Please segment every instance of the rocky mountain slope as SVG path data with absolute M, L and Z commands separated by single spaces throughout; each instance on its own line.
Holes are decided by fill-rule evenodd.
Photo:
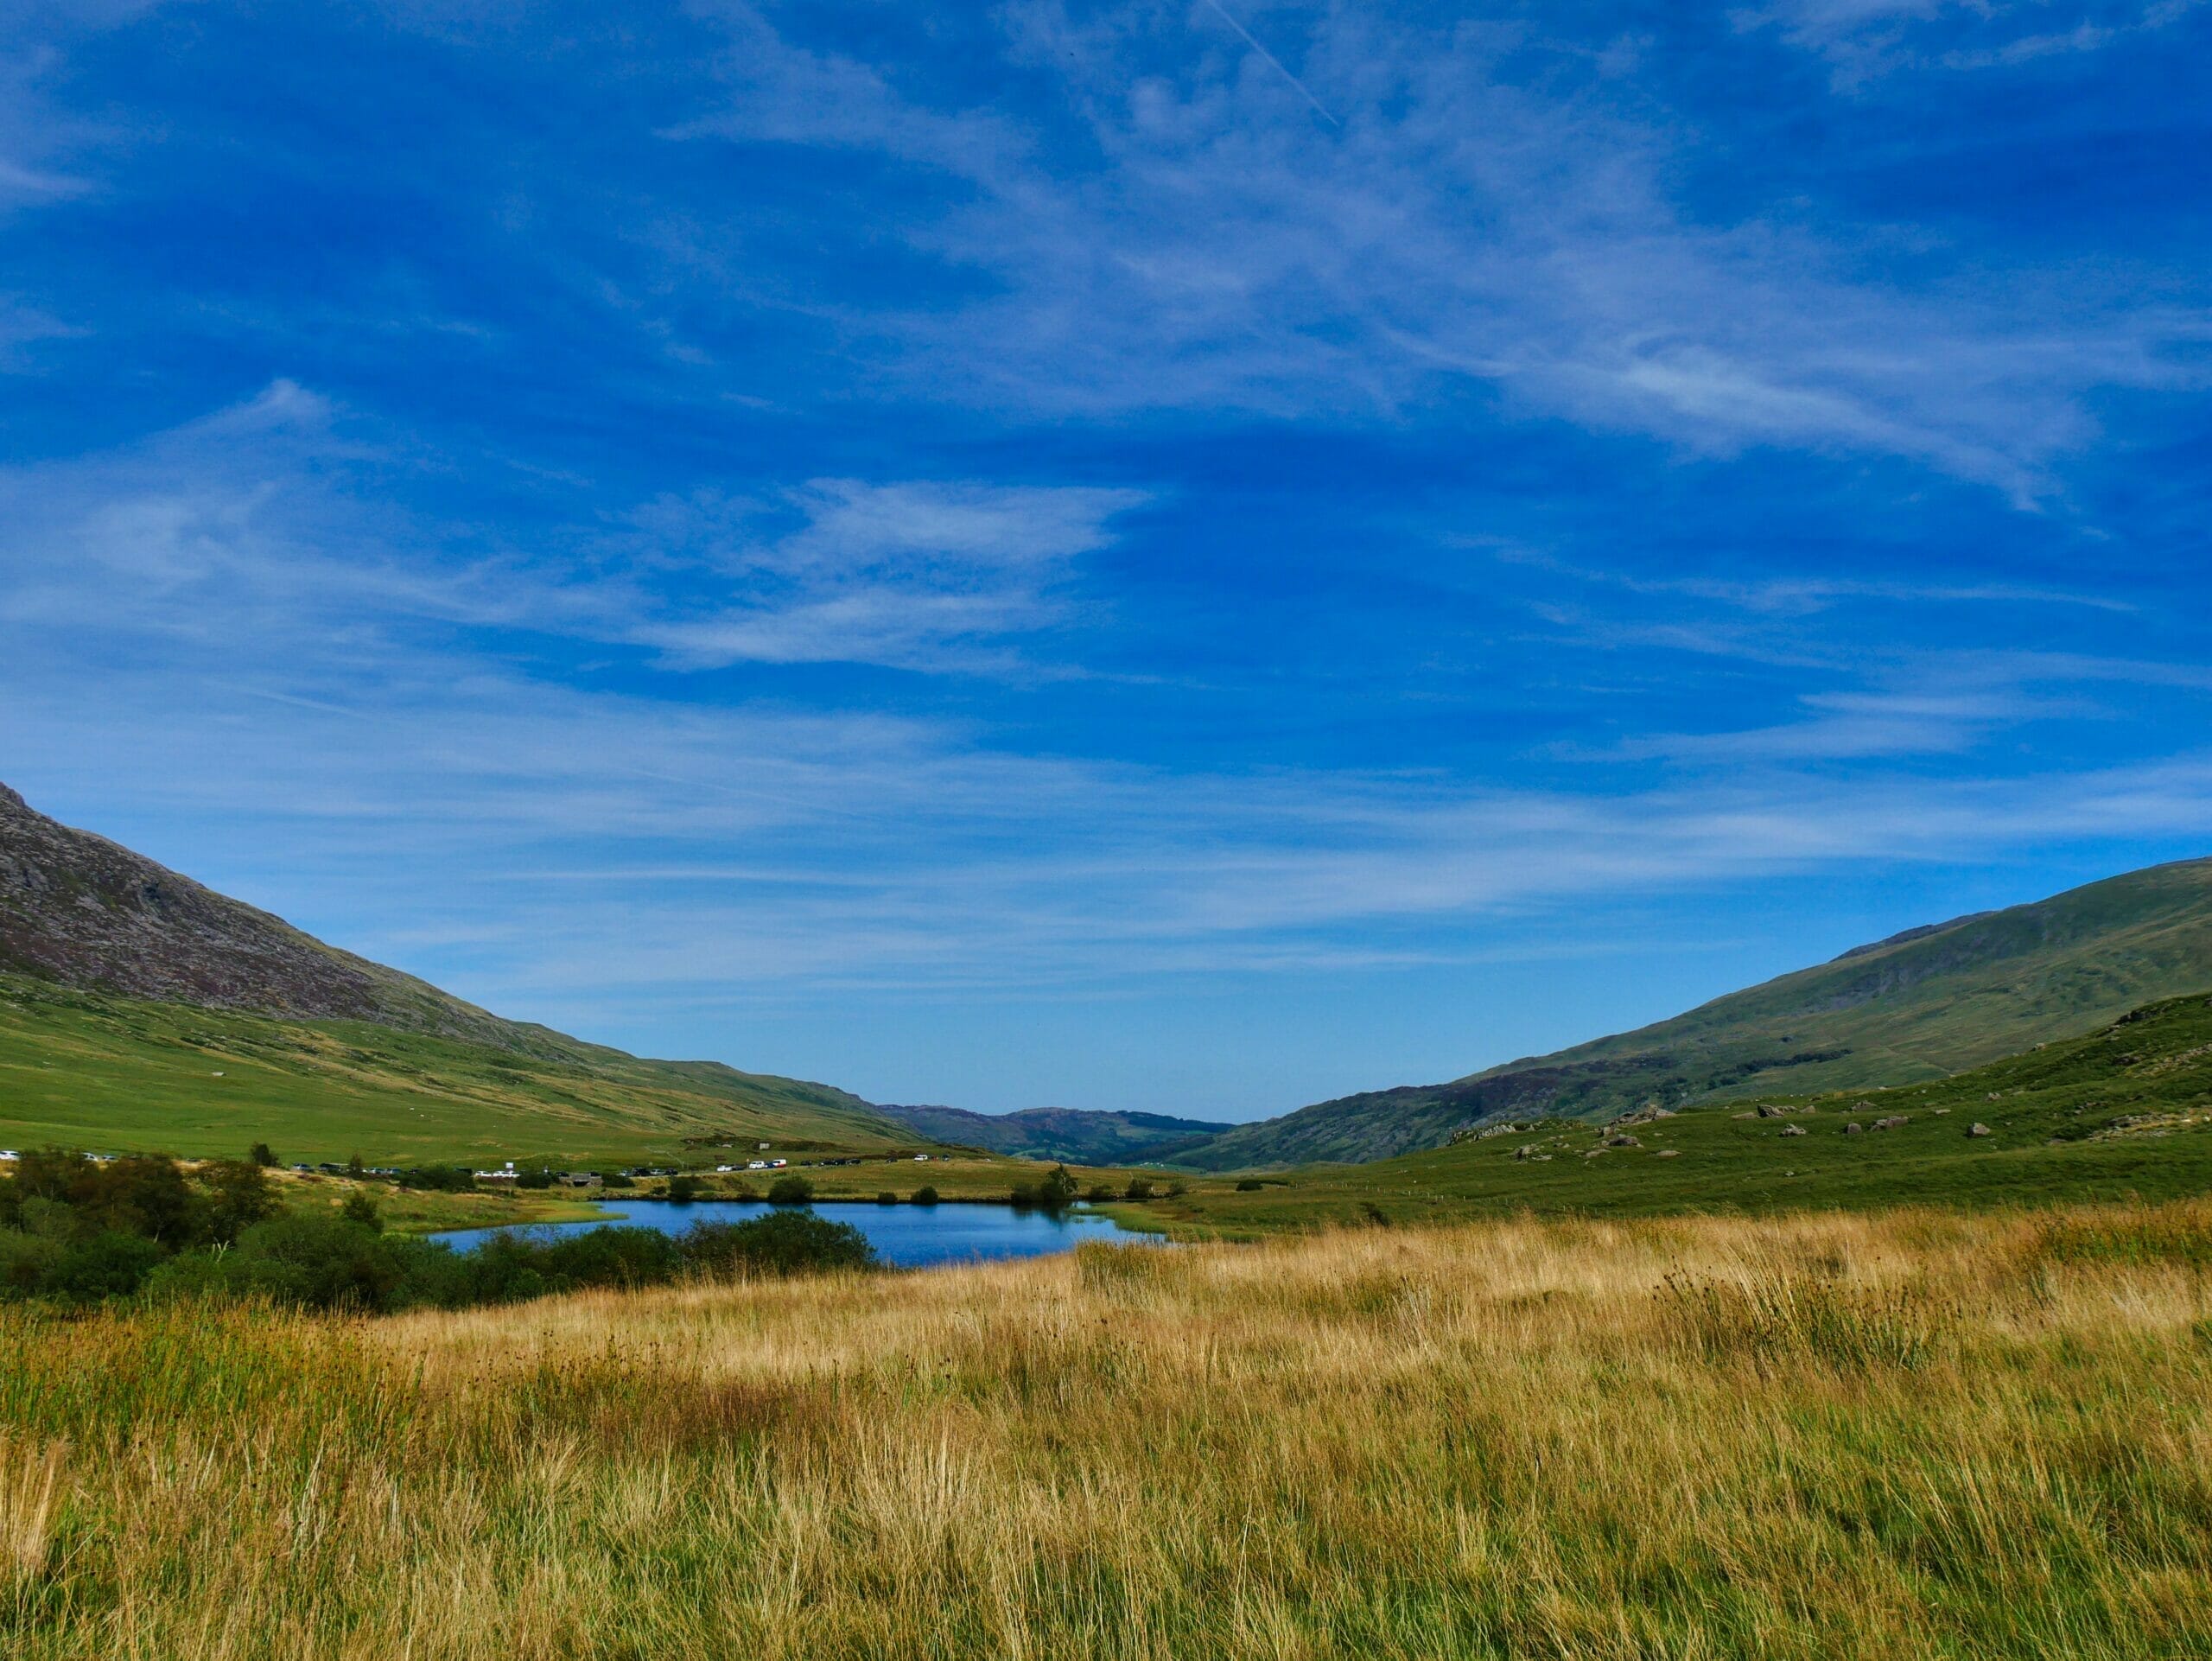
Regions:
M 2212 988 L 2212 860 L 2193 860 L 2131 873 L 2026 905 L 1909 932 L 1632 1032 L 1497 1066 L 1450 1083 L 1363 1092 L 1233 1130 L 1177 1156 L 1177 1163 L 1217 1170 L 1329 1161 L 1368 1161 L 1443 1145 L 1459 1130 L 1490 1120 L 1559 1116 L 1602 1119 L 1649 1103 L 1672 1106 L 1773 1093 L 1897 1086 L 1942 1077 L 2050 1041 L 2089 1031 L 2149 1001 Z
M 60 824 L 30 808 L 16 791 L 0 784 L 0 970 L 133 998 L 252 1011 L 288 1018 L 357 1020 L 518 1049 L 540 1048 L 548 1034 L 493 1015 L 419 980 L 323 944 L 274 916 L 220 894 L 103 837 Z
M 338 949 L 99 836 L 59 825 L 0 785 L 0 1140 L 232 1154 L 264 1136 L 297 1152 L 416 1159 L 521 1152 L 579 1157 L 671 1158 L 689 1147 L 772 1142 L 888 1149 L 928 1140 L 845 1091 L 710 1063 L 650 1060 L 493 1015 L 423 981 Z

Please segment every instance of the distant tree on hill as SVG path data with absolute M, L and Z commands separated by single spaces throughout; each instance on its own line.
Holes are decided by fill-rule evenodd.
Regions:
M 253 1143 L 247 1157 L 254 1166 L 264 1168 L 276 1168 L 281 1163 L 269 1144 L 264 1141 L 258 1141 Z

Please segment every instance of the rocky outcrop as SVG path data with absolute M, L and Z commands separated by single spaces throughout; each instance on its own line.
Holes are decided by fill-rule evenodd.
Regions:
M 404 974 L 325 945 L 280 919 L 214 891 L 103 837 L 63 825 L 34 810 L 13 790 L 0 785 L 0 971 L 134 998 L 251 1010 L 293 1019 L 353 1019 L 520 1050 L 537 1050 L 551 1035 L 505 1021 Z

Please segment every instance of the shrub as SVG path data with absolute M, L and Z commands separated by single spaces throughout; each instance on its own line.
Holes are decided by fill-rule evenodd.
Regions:
M 1148 1180 L 1140 1177 L 1131 1179 L 1125 1190 L 1125 1199 L 1133 1201 L 1148 1200 L 1153 1196 L 1154 1187 Z
M 1258 1192 L 1264 1189 L 1267 1185 L 1259 1180 L 1248 1178 L 1240 1181 L 1235 1185 L 1236 1192 L 1244 1193 Z
M 522 1301 L 552 1292 L 595 1286 L 640 1286 L 663 1282 L 672 1277 L 682 1260 L 675 1242 L 658 1230 L 613 1226 L 540 1240 L 519 1232 L 495 1234 L 472 1253 L 454 1255 L 450 1265 L 425 1263 L 420 1267 L 443 1282 L 434 1289 L 436 1301 L 451 1304 Z
M 340 1208 L 340 1215 L 347 1221 L 366 1229 L 372 1233 L 382 1233 L 383 1225 L 378 1209 L 372 1197 L 365 1192 L 357 1190 L 347 1196 Z
M 236 1247 L 222 1259 L 224 1280 L 236 1291 L 264 1294 L 277 1301 L 316 1309 L 373 1312 L 395 1307 L 404 1278 L 400 1256 L 385 1238 L 335 1213 L 295 1212 L 276 1218 L 245 1231 Z
M 606 1174 L 601 1180 L 602 1187 L 607 1190 L 631 1189 L 635 1187 L 634 1180 L 626 1174 L 617 1172 Z
M 876 1197 L 876 1202 L 880 1206 L 896 1206 L 899 1202 L 899 1196 L 893 1191 L 881 1191 Z
M 810 1203 L 814 1197 L 814 1187 L 807 1178 L 795 1174 L 787 1174 L 778 1179 L 771 1185 L 767 1196 L 770 1204 L 780 1206 L 804 1206 Z
M 1014 1186 L 1009 1195 L 1009 1202 L 1016 1210 L 1030 1210 L 1037 1208 L 1040 1202 L 1039 1194 L 1035 1187 L 1030 1185 L 1024 1184 Z
M 702 1187 L 697 1178 L 685 1174 L 680 1174 L 669 1179 L 665 1197 L 673 1203 L 686 1204 L 695 1200 Z
M 67 1248 L 60 1239 L 11 1230 L 0 1230 L 0 1297 L 26 1297 L 36 1293 Z
M 520 1171 L 516 1180 L 517 1189 L 535 1190 L 548 1190 L 554 1185 L 555 1174 L 550 1168 L 539 1167 Z
M 136 1292 L 162 1257 L 159 1244 L 149 1238 L 108 1229 L 65 1247 L 48 1266 L 36 1288 L 41 1294 L 76 1303 L 93 1303 L 111 1296 L 125 1296 Z
M 1087 1202 L 1094 1205 L 1109 1203 L 1119 1197 L 1116 1190 L 1109 1185 L 1101 1182 L 1094 1182 L 1084 1195 Z
M 912 1196 L 912 1203 L 918 1206 L 934 1206 L 939 1203 L 939 1194 L 933 1186 L 925 1185 L 915 1191 Z
M 249 1161 L 258 1168 L 270 1168 L 276 1167 L 281 1163 L 270 1146 L 264 1140 L 253 1143 L 247 1156 Z
M 406 1169 L 400 1172 L 397 1180 L 398 1187 L 435 1192 L 471 1192 L 477 1187 L 473 1172 L 457 1168 L 432 1167 Z
M 809 1212 L 786 1211 L 768 1213 L 738 1224 L 704 1224 L 690 1231 L 676 1243 L 685 1262 L 702 1272 L 719 1274 L 747 1272 L 788 1275 L 810 1271 L 873 1268 L 879 1260 L 865 1236 L 850 1225 L 836 1222 Z

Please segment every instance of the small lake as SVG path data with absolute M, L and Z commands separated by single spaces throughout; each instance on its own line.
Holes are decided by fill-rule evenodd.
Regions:
M 824 1201 L 804 1207 L 826 1219 L 852 1225 L 866 1236 L 883 1262 L 904 1268 L 1038 1257 L 1071 1250 L 1084 1239 L 1144 1241 L 1156 1238 L 1124 1229 L 1109 1217 L 1077 1208 L 1059 1215 L 982 1203 L 942 1202 L 933 1206 Z M 442 1231 L 429 1236 L 465 1252 L 496 1234 L 516 1232 L 535 1238 L 552 1238 L 615 1225 L 645 1227 L 677 1236 L 703 1222 L 736 1223 L 775 1209 L 764 1201 L 700 1200 L 684 1204 L 645 1200 L 611 1200 L 599 1202 L 612 1216 L 591 1220 Z

